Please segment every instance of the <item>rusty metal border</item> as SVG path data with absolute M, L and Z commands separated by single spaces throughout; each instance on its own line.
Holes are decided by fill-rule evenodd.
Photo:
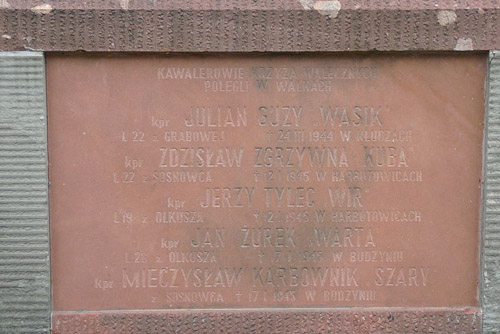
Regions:
M 81 1 L 63 0 L 0 0 L 0 50 L 75 51 L 99 52 L 104 51 L 127 52 L 308 52 L 331 51 L 482 51 L 500 49 L 500 0 L 430 0 L 336 0 L 332 1 L 308 0 L 96 0 Z

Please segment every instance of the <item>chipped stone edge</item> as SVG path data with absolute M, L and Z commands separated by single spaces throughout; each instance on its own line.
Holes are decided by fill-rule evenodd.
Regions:
M 0 8 L 10 8 L 10 5 L 8 1 L 6 0 L 0 0 Z
M 334 0 L 336 1 L 317 1 L 312 5 L 312 9 L 316 10 L 319 14 L 327 16 L 331 18 L 336 18 L 338 15 L 341 9 L 341 3 L 342 2 Z
M 130 0 L 119 0 L 119 4 L 122 9 L 127 10 L 129 9 L 129 4 Z
M 31 8 L 31 12 L 32 11 L 36 14 L 42 15 L 47 14 L 49 14 L 53 9 L 53 7 L 49 4 L 43 4 Z
M 457 15 L 455 11 L 451 10 L 439 10 L 437 13 L 437 18 L 440 25 L 443 26 L 451 25 L 455 23 L 457 19 Z
M 486 112 L 485 127 L 484 164 L 483 208 L 482 212 L 483 218 L 481 263 L 482 267 L 482 283 L 480 296 L 483 310 L 483 334 L 497 334 L 500 327 L 500 256 L 498 242 L 498 230 L 500 226 L 500 199 L 498 195 L 500 186 L 500 165 L 498 158 L 500 150 L 500 50 L 493 50 L 489 52 L 488 65 L 488 70 L 486 82 Z
M 456 45 L 454 49 L 456 51 L 473 51 L 474 49 L 473 42 L 471 38 L 461 37 L 462 38 L 458 38 Z

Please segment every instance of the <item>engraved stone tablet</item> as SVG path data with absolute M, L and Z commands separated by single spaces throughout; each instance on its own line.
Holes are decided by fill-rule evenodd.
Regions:
M 386 307 L 478 307 L 479 227 L 486 57 L 474 55 L 379 55 L 319 56 L 297 55 L 236 56 L 56 56 L 47 57 L 53 302 L 54 311 L 181 309 Z

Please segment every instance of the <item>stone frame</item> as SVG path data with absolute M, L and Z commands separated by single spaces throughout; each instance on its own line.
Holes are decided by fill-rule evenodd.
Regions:
M 362 1 L 266 0 L 252 3 L 242 0 L 208 1 L 156 0 L 92 0 L 82 3 L 65 0 L 0 0 L 0 51 L 0 71 L 0 288 L 0 332 L 13 333 L 146 333 L 261 332 L 266 333 L 306 332 L 329 333 L 338 328 L 345 332 L 492 333 L 500 332 L 500 240 L 500 136 L 500 52 L 494 50 L 500 49 L 500 2 L 494 0 L 454 2 L 445 0 L 429 1 Z M 489 52 L 489 63 L 484 154 L 483 241 L 481 248 L 483 277 L 480 308 L 405 308 L 343 309 L 321 310 L 291 309 L 163 311 L 85 312 L 58 312 L 57 317 L 51 314 L 50 287 L 48 192 L 44 52 L 55 52 L 357 52 L 361 51 L 451 52 L 464 51 Z
M 500 137 L 500 52 L 491 50 L 489 58 L 489 85 L 487 95 L 488 96 L 486 112 L 487 118 L 486 126 L 485 155 L 483 159 L 485 173 L 484 178 L 485 182 L 483 198 L 483 243 L 482 247 L 483 261 L 482 265 L 483 279 L 483 284 L 481 293 L 483 310 L 483 333 L 497 333 L 500 327 L 500 252 L 498 230 L 498 226 L 500 222 L 500 198 L 499 194 L 500 186 L 500 177 L 499 151 L 500 145 L 499 141 Z

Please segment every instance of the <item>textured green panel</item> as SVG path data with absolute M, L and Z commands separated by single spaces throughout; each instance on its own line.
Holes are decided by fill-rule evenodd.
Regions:
M 483 303 L 484 311 L 483 333 L 491 334 L 500 332 L 500 158 L 500 55 L 500 51 L 491 51 L 490 55 L 489 78 L 489 89 L 486 153 L 485 161 L 486 165 L 484 205 L 485 209 L 484 241 L 484 253 L 483 257 L 484 265 Z
M 50 324 L 50 295 L 47 166 L 46 106 L 45 97 L 45 67 L 43 54 L 31 52 L 0 52 L 0 333 L 40 333 L 49 332 Z

